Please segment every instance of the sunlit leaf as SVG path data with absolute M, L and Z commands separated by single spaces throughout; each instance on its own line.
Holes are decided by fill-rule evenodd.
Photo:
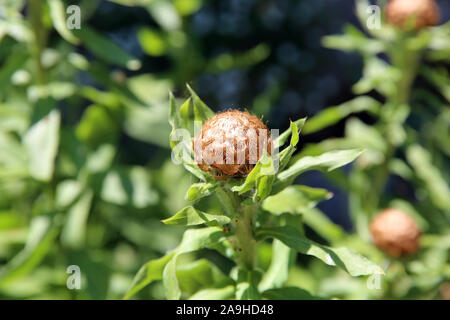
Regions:
M 52 178 L 55 164 L 55 160 L 58 148 L 59 140 L 60 114 L 56 109 L 52 111 L 29 129 L 24 138 L 24 143 L 26 147 L 29 159 L 29 169 L 31 176 L 38 180 L 48 181 Z
M 132 283 L 125 296 L 124 295 L 124 299 L 129 299 L 148 285 L 154 281 L 162 279 L 163 273 L 164 268 L 166 265 L 174 255 L 175 253 L 173 252 L 166 255 L 159 259 L 153 260 L 148 262 L 140 268 L 138 272 L 134 278 Z
M 79 42 L 78 38 L 74 36 L 72 32 L 68 29 L 66 21 L 66 14 L 65 16 L 66 7 L 64 3 L 60 0 L 48 0 L 47 2 L 49 6 L 51 15 L 53 22 L 55 28 L 62 37 L 66 40 L 73 44 L 77 45 Z
M 292 178 L 297 176 L 303 172 L 307 170 L 322 170 L 331 171 L 335 169 L 343 166 L 351 162 L 357 158 L 364 150 L 358 149 L 351 149 L 349 150 L 343 150 L 327 152 L 319 156 L 314 157 L 310 156 L 304 157 L 298 160 L 287 169 L 278 174 L 277 178 L 281 181 L 285 181 Z
M 205 224 L 209 226 L 218 226 L 226 224 L 230 222 L 230 218 L 226 216 L 222 215 L 209 214 L 196 209 L 192 205 L 184 208 L 177 213 L 173 216 L 169 218 L 161 221 L 165 224 L 170 225 L 183 225 L 187 226 L 194 225 Z
M 186 200 L 190 201 L 191 202 L 195 201 L 207 196 L 211 195 L 214 191 L 216 187 L 216 185 L 212 183 L 195 183 L 191 185 L 186 194 Z
M 438 207 L 450 214 L 450 190 L 448 185 L 442 176 L 438 168 L 433 165 L 431 155 L 425 149 L 418 145 L 413 145 L 408 148 L 406 153 L 408 162 L 412 165 L 416 174 L 424 183 L 432 202 Z
M 289 213 L 296 214 L 305 213 L 309 210 L 315 207 L 318 202 L 332 198 L 332 194 L 325 189 L 315 188 L 299 185 L 294 185 L 286 188 L 282 191 L 265 199 L 262 205 L 263 209 L 275 214 L 279 215 L 283 213 Z
M 293 249 L 301 253 L 317 257 L 328 265 L 337 266 L 341 268 L 353 276 L 369 275 L 374 274 L 384 274 L 384 270 L 364 257 L 344 247 L 335 249 L 325 246 L 317 244 L 300 235 L 298 231 L 294 227 L 288 226 L 284 226 L 282 227 L 262 228 L 256 232 L 257 238 L 262 239 L 267 237 L 271 237 L 279 240 Z
M 73 248 L 77 248 L 82 247 L 85 241 L 87 225 L 87 221 L 89 213 L 91 209 L 93 194 L 92 190 L 87 190 L 84 194 L 80 196 L 79 200 L 69 209 L 68 214 L 67 220 L 62 231 L 61 236 L 61 240 L 64 245 Z
M 271 263 L 267 271 L 263 276 L 258 286 L 258 290 L 261 292 L 273 288 L 279 288 L 285 283 L 288 278 L 290 261 L 291 249 L 280 241 L 275 239 L 272 244 L 272 258 Z
M 82 28 L 74 30 L 74 33 L 90 51 L 94 54 L 99 58 L 109 63 L 115 64 L 119 66 L 125 67 L 131 70 L 138 70 L 141 66 L 141 62 L 131 55 L 125 51 L 119 46 L 109 39 L 99 33 L 93 29 L 87 26 L 83 26 Z
M 373 113 L 377 113 L 381 105 L 381 103 L 370 97 L 366 96 L 361 96 L 353 99 L 349 101 L 337 106 L 329 107 L 322 111 L 317 115 L 309 119 L 305 124 L 303 131 L 306 134 L 313 133 L 327 127 L 335 124 L 341 120 L 345 118 L 351 114 L 366 111 Z
M 234 286 L 231 286 L 231 285 L 226 287 L 218 289 L 204 289 L 197 292 L 188 299 L 190 300 L 224 300 L 230 298 L 234 296 L 235 290 Z
M 178 256 L 182 254 L 198 250 L 202 248 L 211 248 L 218 244 L 223 236 L 222 229 L 215 227 L 209 227 L 207 228 L 195 229 L 187 230 L 184 235 L 180 245 L 174 250 L 174 254 L 165 267 L 163 273 L 163 282 L 165 289 L 167 298 L 173 300 L 179 299 L 181 295 L 181 292 L 176 274 L 176 264 Z
M 40 216 L 32 219 L 30 229 L 27 236 L 25 247 L 4 266 L 0 270 L 0 284 L 2 284 L 28 273 L 38 265 L 51 249 L 56 238 L 59 232 L 59 228 L 48 217 Z

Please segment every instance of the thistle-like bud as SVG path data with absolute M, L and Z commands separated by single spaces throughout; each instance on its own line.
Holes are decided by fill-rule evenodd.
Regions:
M 381 250 L 394 257 L 399 257 L 415 253 L 419 248 L 419 243 L 421 231 L 415 221 L 407 214 L 397 209 L 386 209 L 377 215 L 370 225 L 370 230 L 374 242 Z
M 417 30 L 421 29 L 427 26 L 434 26 L 440 21 L 440 14 L 439 9 L 434 0 L 390 0 L 386 7 L 386 15 L 387 21 L 391 24 L 401 28 L 407 28 L 409 19 L 413 19 L 414 23 L 413 27 Z
M 262 155 L 264 150 L 271 154 L 272 145 L 270 132 L 265 124 L 257 117 L 246 112 L 242 112 L 237 110 L 229 110 L 218 114 L 203 124 L 201 131 L 193 140 L 193 147 L 197 164 L 201 170 L 210 172 L 217 179 L 226 179 L 232 176 L 239 176 L 246 175 L 252 170 L 256 163 Z

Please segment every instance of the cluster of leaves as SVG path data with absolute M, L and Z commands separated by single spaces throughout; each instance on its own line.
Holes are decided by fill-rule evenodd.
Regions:
M 330 198 L 331 194 L 327 190 L 292 184 L 297 176 L 306 171 L 315 169 L 329 171 L 348 164 L 359 156 L 362 150 L 354 149 L 327 152 L 317 156 L 301 157 L 291 164 L 290 161 L 299 140 L 299 131 L 305 123 L 305 118 L 291 123 L 290 128 L 276 139 L 273 143 L 281 148 L 291 137 L 287 147 L 275 155 L 264 154 L 247 177 L 230 179 L 224 181 L 215 179 L 197 167 L 192 156 L 191 139 L 180 141 L 179 137 L 172 135 L 171 143 L 176 159 L 183 159 L 184 167 L 201 181 L 192 184 L 187 191 L 186 198 L 192 204 L 184 208 L 168 219 L 163 220 L 164 224 L 190 226 L 204 225 L 185 231 L 181 244 L 161 258 L 150 261 L 142 267 L 136 276 L 132 286 L 126 297 L 130 297 L 153 281 L 162 279 L 168 299 L 178 299 L 182 297 L 223 299 L 227 298 L 246 299 L 270 298 L 299 299 L 313 296 L 303 289 L 296 287 L 285 287 L 293 251 L 316 257 L 326 264 L 339 267 L 353 276 L 383 274 L 382 269 L 365 258 L 346 248 L 333 248 L 313 242 L 304 236 L 302 217 L 313 214 L 312 210 L 318 202 Z M 238 251 L 247 249 L 233 247 L 233 238 L 237 236 L 238 221 L 246 219 L 245 212 L 253 212 L 250 227 L 244 231 L 249 242 L 253 241 L 262 242 L 266 239 L 273 239 L 272 262 L 266 271 L 251 263 L 246 265 L 239 263 Z M 199 282 L 197 269 L 200 264 L 206 266 L 206 260 L 195 261 L 190 267 L 176 265 L 180 255 L 204 248 L 213 249 L 237 263 L 229 271 L 216 278 L 212 277 L 208 283 L 197 284 L 194 291 L 192 284 Z M 191 96 L 178 109 L 174 96 L 169 97 L 171 106 L 169 119 L 174 132 L 178 129 L 191 129 L 188 124 L 198 121 L 204 122 L 214 114 L 190 87 Z M 197 204 L 205 197 L 216 196 L 222 205 L 220 212 L 209 213 L 197 209 Z M 211 274 L 215 266 L 210 264 Z
M 182 193 L 190 183 L 188 175 L 171 163 L 167 137 L 171 131 L 167 121 L 167 92 L 174 88 L 174 80 L 151 73 L 128 76 L 141 68 L 141 61 L 103 34 L 91 27 L 89 20 L 99 5 L 99 1 L 81 1 L 81 29 L 68 30 L 66 9 L 71 3 L 58 0 L 3 1 L 0 5 L 0 285 L 0 298 L 82 298 L 93 299 L 120 298 L 124 295 L 135 272 L 144 261 L 162 254 L 174 246 L 181 234 L 180 228 L 165 229 L 158 221 L 185 204 L 183 197 L 169 182 L 176 180 Z M 66 268 L 77 264 L 82 272 L 81 290 L 70 291 L 66 286 Z M 184 16 L 168 1 L 156 1 L 148 7 L 156 21 L 162 20 L 163 7 L 169 7 L 179 20 Z M 157 291 L 145 293 L 142 297 L 152 298 L 159 297 Z
M 356 162 L 354 169 L 348 178 L 338 171 L 328 177 L 350 193 L 350 213 L 360 239 L 370 243 L 368 223 L 383 208 L 391 207 L 403 210 L 414 218 L 424 233 L 422 237 L 422 250 L 416 255 L 403 261 L 390 261 L 372 247 L 361 244 L 355 235 L 348 238 L 348 244 L 361 250 L 375 261 L 389 267 L 383 289 L 372 296 L 391 298 L 437 298 L 438 287 L 450 279 L 449 249 L 450 221 L 449 154 L 447 146 L 450 142 L 449 93 L 450 83 L 447 68 L 450 61 L 450 23 L 424 29 L 419 32 L 403 32 L 383 22 L 380 29 L 367 29 L 365 34 L 352 25 L 346 26 L 342 35 L 327 36 L 323 40 L 324 45 L 330 48 L 359 53 L 363 58 L 364 66 L 362 78 L 353 86 L 353 90 L 358 96 L 352 100 L 337 106 L 328 108 L 309 120 L 304 129 L 304 133 L 313 133 L 345 119 L 345 136 L 306 146 L 298 158 L 319 154 L 332 149 L 365 147 L 366 151 Z M 355 5 L 362 25 L 366 27 L 368 1 L 358 0 Z M 368 125 L 352 115 L 365 112 L 374 124 Z M 421 81 L 428 82 L 429 89 L 414 86 L 417 75 Z M 354 295 L 344 288 L 341 292 L 342 298 Z

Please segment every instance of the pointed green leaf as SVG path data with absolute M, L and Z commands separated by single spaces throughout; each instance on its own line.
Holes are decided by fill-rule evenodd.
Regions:
M 209 214 L 196 209 L 191 206 L 187 206 L 171 217 L 161 221 L 165 224 L 170 225 L 183 225 L 187 226 L 194 225 L 205 224 L 209 226 L 220 226 L 226 224 L 230 222 L 230 218 L 226 216 L 222 215 Z
M 67 26 L 66 20 L 66 16 L 65 12 L 66 8 L 65 4 L 60 0 L 48 0 L 49 10 L 50 8 L 50 14 L 53 21 L 53 24 L 57 32 L 66 40 L 71 43 L 76 45 L 80 42 L 78 38 L 74 36 L 74 35 L 71 31 Z
M 191 295 L 203 289 L 221 287 L 232 284 L 234 282 L 227 276 L 214 264 L 208 260 L 204 259 L 200 259 L 191 263 L 181 265 L 177 267 L 176 273 L 180 288 L 182 292 L 188 295 Z
M 279 288 L 285 283 L 288 278 L 289 270 L 289 262 L 291 253 L 291 249 L 280 241 L 276 239 L 272 242 L 272 258 L 270 266 L 266 273 L 264 274 L 262 279 L 258 286 L 260 292 L 273 288 Z
M 287 169 L 278 174 L 277 178 L 281 181 L 285 181 L 289 179 L 294 178 L 300 174 L 308 170 L 324 170 L 331 171 L 335 169 L 345 165 L 351 162 L 357 158 L 364 150 L 358 149 L 351 149 L 349 150 L 343 150 L 327 152 L 319 156 L 310 156 L 304 157 L 300 159 Z
M 286 188 L 280 192 L 267 198 L 263 203 L 263 209 L 277 215 L 284 213 L 298 214 L 305 213 L 309 210 L 315 207 L 318 202 L 332 198 L 332 194 L 325 189 L 313 188 L 301 185 L 294 185 Z
M 413 145 L 408 148 L 406 154 L 408 162 L 412 165 L 417 176 L 423 181 L 427 191 L 431 200 L 436 206 L 445 211 L 450 215 L 450 189 L 439 170 L 433 165 L 430 153 L 419 145 Z
M 344 247 L 335 249 L 315 243 L 302 236 L 294 227 L 288 226 L 284 226 L 282 227 L 262 228 L 256 232 L 256 237 L 259 239 L 263 239 L 267 237 L 271 237 L 279 240 L 293 249 L 303 254 L 314 256 L 324 262 L 328 265 L 340 267 L 351 275 L 356 276 L 377 274 L 384 275 L 384 270 L 366 258 Z
M 53 247 L 54 243 L 59 233 L 59 227 L 56 223 L 45 216 L 39 216 L 32 219 L 27 237 L 26 243 L 23 249 L 3 266 L 0 271 L 0 285 L 27 274 L 36 267 Z
M 275 170 L 272 157 L 265 152 L 264 152 L 263 156 L 259 159 L 252 171 L 251 171 L 242 185 L 232 187 L 232 191 L 242 194 L 249 191 L 256 186 L 258 179 L 263 176 L 271 175 L 275 175 Z
M 52 178 L 55 165 L 55 159 L 57 154 L 59 142 L 60 112 L 56 110 L 53 110 L 46 116 L 36 123 L 29 129 L 24 138 L 24 144 L 27 150 L 29 159 L 29 170 L 32 177 L 38 180 L 44 181 L 48 181 Z
M 198 250 L 204 248 L 211 248 L 217 246 L 223 237 L 222 229 L 215 227 L 208 227 L 210 228 L 193 229 L 187 230 L 184 234 L 180 245 L 174 250 L 174 254 L 172 258 L 165 267 L 163 273 L 163 282 L 167 298 L 171 300 L 176 300 L 180 298 L 181 292 L 176 274 L 176 264 L 178 256 L 182 254 Z
M 327 127 L 335 124 L 349 115 L 354 113 L 358 113 L 364 111 L 368 111 L 372 113 L 376 113 L 380 110 L 381 103 L 370 97 L 366 96 L 361 96 L 337 106 L 327 108 L 323 111 L 308 120 L 305 125 L 303 131 L 306 134 L 308 134 L 316 132 Z
M 186 196 L 186 200 L 190 201 L 191 202 L 195 201 L 207 196 L 211 195 L 214 191 L 216 187 L 216 184 L 212 183 L 196 183 L 191 185 L 187 192 Z
M 86 235 L 87 223 L 88 216 L 91 209 L 93 194 L 92 190 L 88 190 L 82 195 L 80 197 L 76 203 L 69 209 L 68 213 L 68 217 L 61 234 L 61 242 L 66 246 L 72 248 L 78 248 L 83 246 L 85 239 Z
M 141 66 L 141 62 L 123 49 L 115 43 L 106 37 L 102 35 L 93 29 L 87 26 L 83 26 L 83 28 L 79 29 L 75 29 L 73 32 L 92 53 L 99 58 L 104 60 L 105 62 L 115 64 L 119 66 L 125 67 L 131 70 L 138 70 Z
M 198 96 L 192 88 L 187 84 L 187 87 L 192 97 L 194 106 L 194 110 L 195 120 L 198 120 L 203 122 L 213 117 L 215 114 Z
M 290 135 L 291 135 L 291 139 L 290 144 L 294 148 L 298 142 L 299 135 L 299 131 L 301 131 L 305 124 L 306 118 L 302 118 L 302 119 L 297 120 L 294 122 L 290 121 L 290 128 L 285 131 L 274 141 L 275 147 L 279 147 L 283 145 L 287 140 Z
M 230 298 L 234 295 L 235 291 L 235 287 L 231 285 L 220 289 L 207 289 L 201 290 L 196 293 L 189 298 L 189 300 L 224 300 Z
M 162 279 L 163 270 L 166 265 L 171 259 L 175 253 L 173 252 L 158 259 L 152 260 L 143 265 L 138 272 L 134 278 L 132 283 L 129 289 L 123 299 L 129 299 L 138 292 L 153 281 Z

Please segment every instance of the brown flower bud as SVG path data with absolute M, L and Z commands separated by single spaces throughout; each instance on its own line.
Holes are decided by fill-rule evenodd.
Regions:
M 272 146 L 270 132 L 264 123 L 257 117 L 246 112 L 242 112 L 237 110 L 230 110 L 217 114 L 203 124 L 201 131 L 193 140 L 193 146 L 197 165 L 204 171 L 209 171 L 217 179 L 226 179 L 232 176 L 246 175 L 251 171 L 258 160 L 261 156 L 265 148 L 270 155 Z
M 390 0 L 386 7 L 386 17 L 388 22 L 393 25 L 403 28 L 407 27 L 409 19 L 415 19 L 414 29 L 418 30 L 428 26 L 432 26 L 437 24 L 440 19 L 440 14 L 439 9 L 434 0 Z
M 382 250 L 393 257 L 398 257 L 415 253 L 419 249 L 420 229 L 416 223 L 408 214 L 396 209 L 386 209 L 377 215 L 370 225 L 370 231 L 372 235 L 374 243 Z

